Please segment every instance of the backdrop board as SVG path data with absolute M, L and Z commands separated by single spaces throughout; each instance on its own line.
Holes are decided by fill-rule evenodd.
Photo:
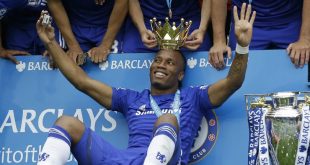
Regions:
M 69 83 L 59 71 L 49 68 L 47 60 L 41 56 L 17 57 L 22 62 L 16 66 L 7 60 L 0 59 L 0 164 L 34 164 L 37 160 L 38 154 L 47 136 L 48 129 L 58 117 L 64 114 L 77 117 L 107 140 L 119 148 L 125 149 L 128 141 L 128 129 L 122 114 L 106 110 L 90 98 L 77 90 Z M 250 51 L 247 74 L 243 86 L 220 107 L 208 113 L 203 120 L 192 149 L 191 163 L 199 165 L 207 164 L 228 165 L 234 164 L 243 165 L 247 164 L 248 140 L 248 128 L 245 104 L 244 94 L 259 94 L 283 91 L 309 91 L 307 84 L 307 67 L 300 69 L 295 68 L 284 50 L 273 50 L 271 51 Z M 89 62 L 83 67 L 90 77 L 115 87 L 131 88 L 140 91 L 150 86 L 149 79 L 149 70 L 154 54 L 112 54 L 106 64 L 96 65 Z M 226 59 L 226 69 L 219 71 L 215 70 L 208 62 L 208 52 L 186 53 L 187 63 L 187 69 L 183 86 L 211 84 L 226 76 L 232 61 Z M 71 156 L 67 164 L 77 164 Z

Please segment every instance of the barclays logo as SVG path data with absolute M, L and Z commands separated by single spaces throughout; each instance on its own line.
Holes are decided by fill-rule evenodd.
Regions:
M 23 72 L 26 67 L 26 63 L 21 61 L 20 60 L 19 64 L 16 65 L 16 68 L 18 72 Z
M 196 67 L 202 68 L 206 68 L 209 67 L 213 68 L 213 67 L 209 61 L 208 58 L 200 58 L 198 59 L 191 57 L 189 58 L 188 58 L 186 62 L 188 67 L 188 68 L 193 69 Z M 226 66 L 226 67 L 230 67 L 232 63 L 232 60 L 227 58 L 224 58 L 224 62 Z
M 22 72 L 26 70 L 27 71 L 48 71 L 53 70 L 50 66 L 48 62 L 42 61 L 44 62 L 31 62 L 25 63 L 27 62 L 20 61 L 19 64 L 16 65 L 16 69 L 18 72 Z
M 193 69 L 197 64 L 197 59 L 195 59 L 192 57 L 189 59 L 187 59 L 187 64 L 190 69 Z
M 107 61 L 99 64 L 99 66 L 100 70 L 104 71 L 108 69 L 115 70 L 124 70 L 141 69 L 145 69 L 150 68 L 151 65 L 153 61 L 151 60 L 113 60 L 111 61 Z
M 109 61 L 106 61 L 99 64 L 99 66 L 100 70 L 105 71 L 109 66 Z

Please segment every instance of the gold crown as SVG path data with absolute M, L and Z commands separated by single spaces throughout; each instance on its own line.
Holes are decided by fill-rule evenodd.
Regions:
M 152 30 L 155 35 L 160 49 L 168 49 L 179 50 L 180 47 L 183 46 L 184 42 L 188 35 L 189 29 L 193 21 L 185 22 L 183 18 L 182 18 L 180 23 L 178 27 L 177 28 L 175 22 L 173 22 L 172 26 L 170 25 L 169 20 L 168 18 L 165 19 L 165 23 L 162 27 L 160 21 L 157 22 L 156 18 L 154 18 L 150 20 L 150 22 Z

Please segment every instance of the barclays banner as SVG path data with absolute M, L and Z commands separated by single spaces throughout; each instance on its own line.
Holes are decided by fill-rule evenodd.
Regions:
M 78 118 L 108 141 L 117 147 L 123 149 L 127 147 L 128 135 L 127 124 L 122 114 L 107 110 L 85 95 L 74 88 L 63 76 L 59 71 L 50 68 L 46 59 L 41 56 L 31 56 L 27 57 L 19 57 L 20 65 L 14 65 L 9 61 L 0 59 L 0 164 L 36 164 L 38 155 L 47 136 L 48 129 L 58 117 L 64 114 L 74 116 Z M 272 51 L 250 51 L 247 74 L 243 86 L 219 108 L 209 112 L 203 119 L 193 147 L 190 160 L 192 164 L 241 165 L 247 164 L 248 158 L 248 144 L 249 140 L 246 108 L 244 94 L 260 94 L 284 91 L 308 91 L 307 80 L 307 68 L 296 69 L 291 63 L 289 58 L 284 50 L 274 50 Z M 141 91 L 142 89 L 149 88 L 149 70 L 154 54 L 112 54 L 108 62 L 98 65 L 89 62 L 82 67 L 90 77 L 116 87 L 123 87 Z M 222 71 L 216 71 L 208 62 L 207 51 L 187 54 L 187 68 L 183 85 L 188 86 L 195 86 L 205 84 L 211 84 L 226 76 L 232 61 L 226 60 L 226 69 Z M 68 159 L 68 164 L 77 164 L 72 156 Z

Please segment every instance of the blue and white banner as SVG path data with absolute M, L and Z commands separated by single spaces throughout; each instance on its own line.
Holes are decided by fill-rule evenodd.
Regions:
M 263 109 L 259 108 L 248 109 L 248 116 L 249 134 L 249 141 L 248 160 L 248 165 L 255 165 L 258 163 L 257 158 L 258 158 L 259 146 L 259 134 L 261 125 L 261 121 L 263 114 L 262 110 Z
M 308 153 L 310 138 L 310 112 L 308 104 L 302 107 L 302 118 L 301 127 L 299 135 L 298 145 L 296 158 L 295 163 L 295 165 L 305 165 L 306 163 Z
M 47 136 L 48 129 L 58 117 L 64 114 L 74 116 L 78 118 L 112 144 L 118 148 L 123 149 L 127 147 L 128 133 L 126 122 L 121 114 L 106 110 L 90 98 L 77 90 L 65 79 L 59 71 L 49 68 L 47 60 L 41 56 L 28 56 L 24 57 L 16 57 L 22 62 L 17 66 L 6 60 L 0 58 L 0 164 L 6 165 L 15 164 L 31 165 L 36 163 L 38 155 Z M 275 50 L 273 51 L 250 51 L 247 74 L 243 86 L 235 93 L 219 108 L 209 112 L 204 117 L 191 151 L 190 163 L 201 165 L 207 164 L 226 165 L 231 164 L 242 165 L 247 164 L 249 135 L 247 121 L 247 113 L 245 109 L 244 94 L 253 93 L 269 93 L 281 91 L 308 91 L 306 69 L 296 69 L 291 63 L 285 50 Z M 89 62 L 83 68 L 89 76 L 112 86 L 128 88 L 140 91 L 150 86 L 149 79 L 149 70 L 154 54 L 138 54 L 111 54 L 107 63 L 96 65 Z M 207 52 L 187 53 L 187 69 L 185 75 L 184 86 L 210 84 L 224 78 L 227 74 L 232 61 L 225 59 L 226 69 L 218 71 L 210 66 Z M 71 156 L 67 164 L 77 164 Z
M 262 115 L 260 123 L 259 136 L 259 156 L 258 154 L 259 158 L 260 165 L 269 165 L 270 163 L 269 153 L 268 140 L 267 132 L 266 121 L 266 115 L 268 111 L 268 109 L 266 108 L 262 108 L 261 107 Z

